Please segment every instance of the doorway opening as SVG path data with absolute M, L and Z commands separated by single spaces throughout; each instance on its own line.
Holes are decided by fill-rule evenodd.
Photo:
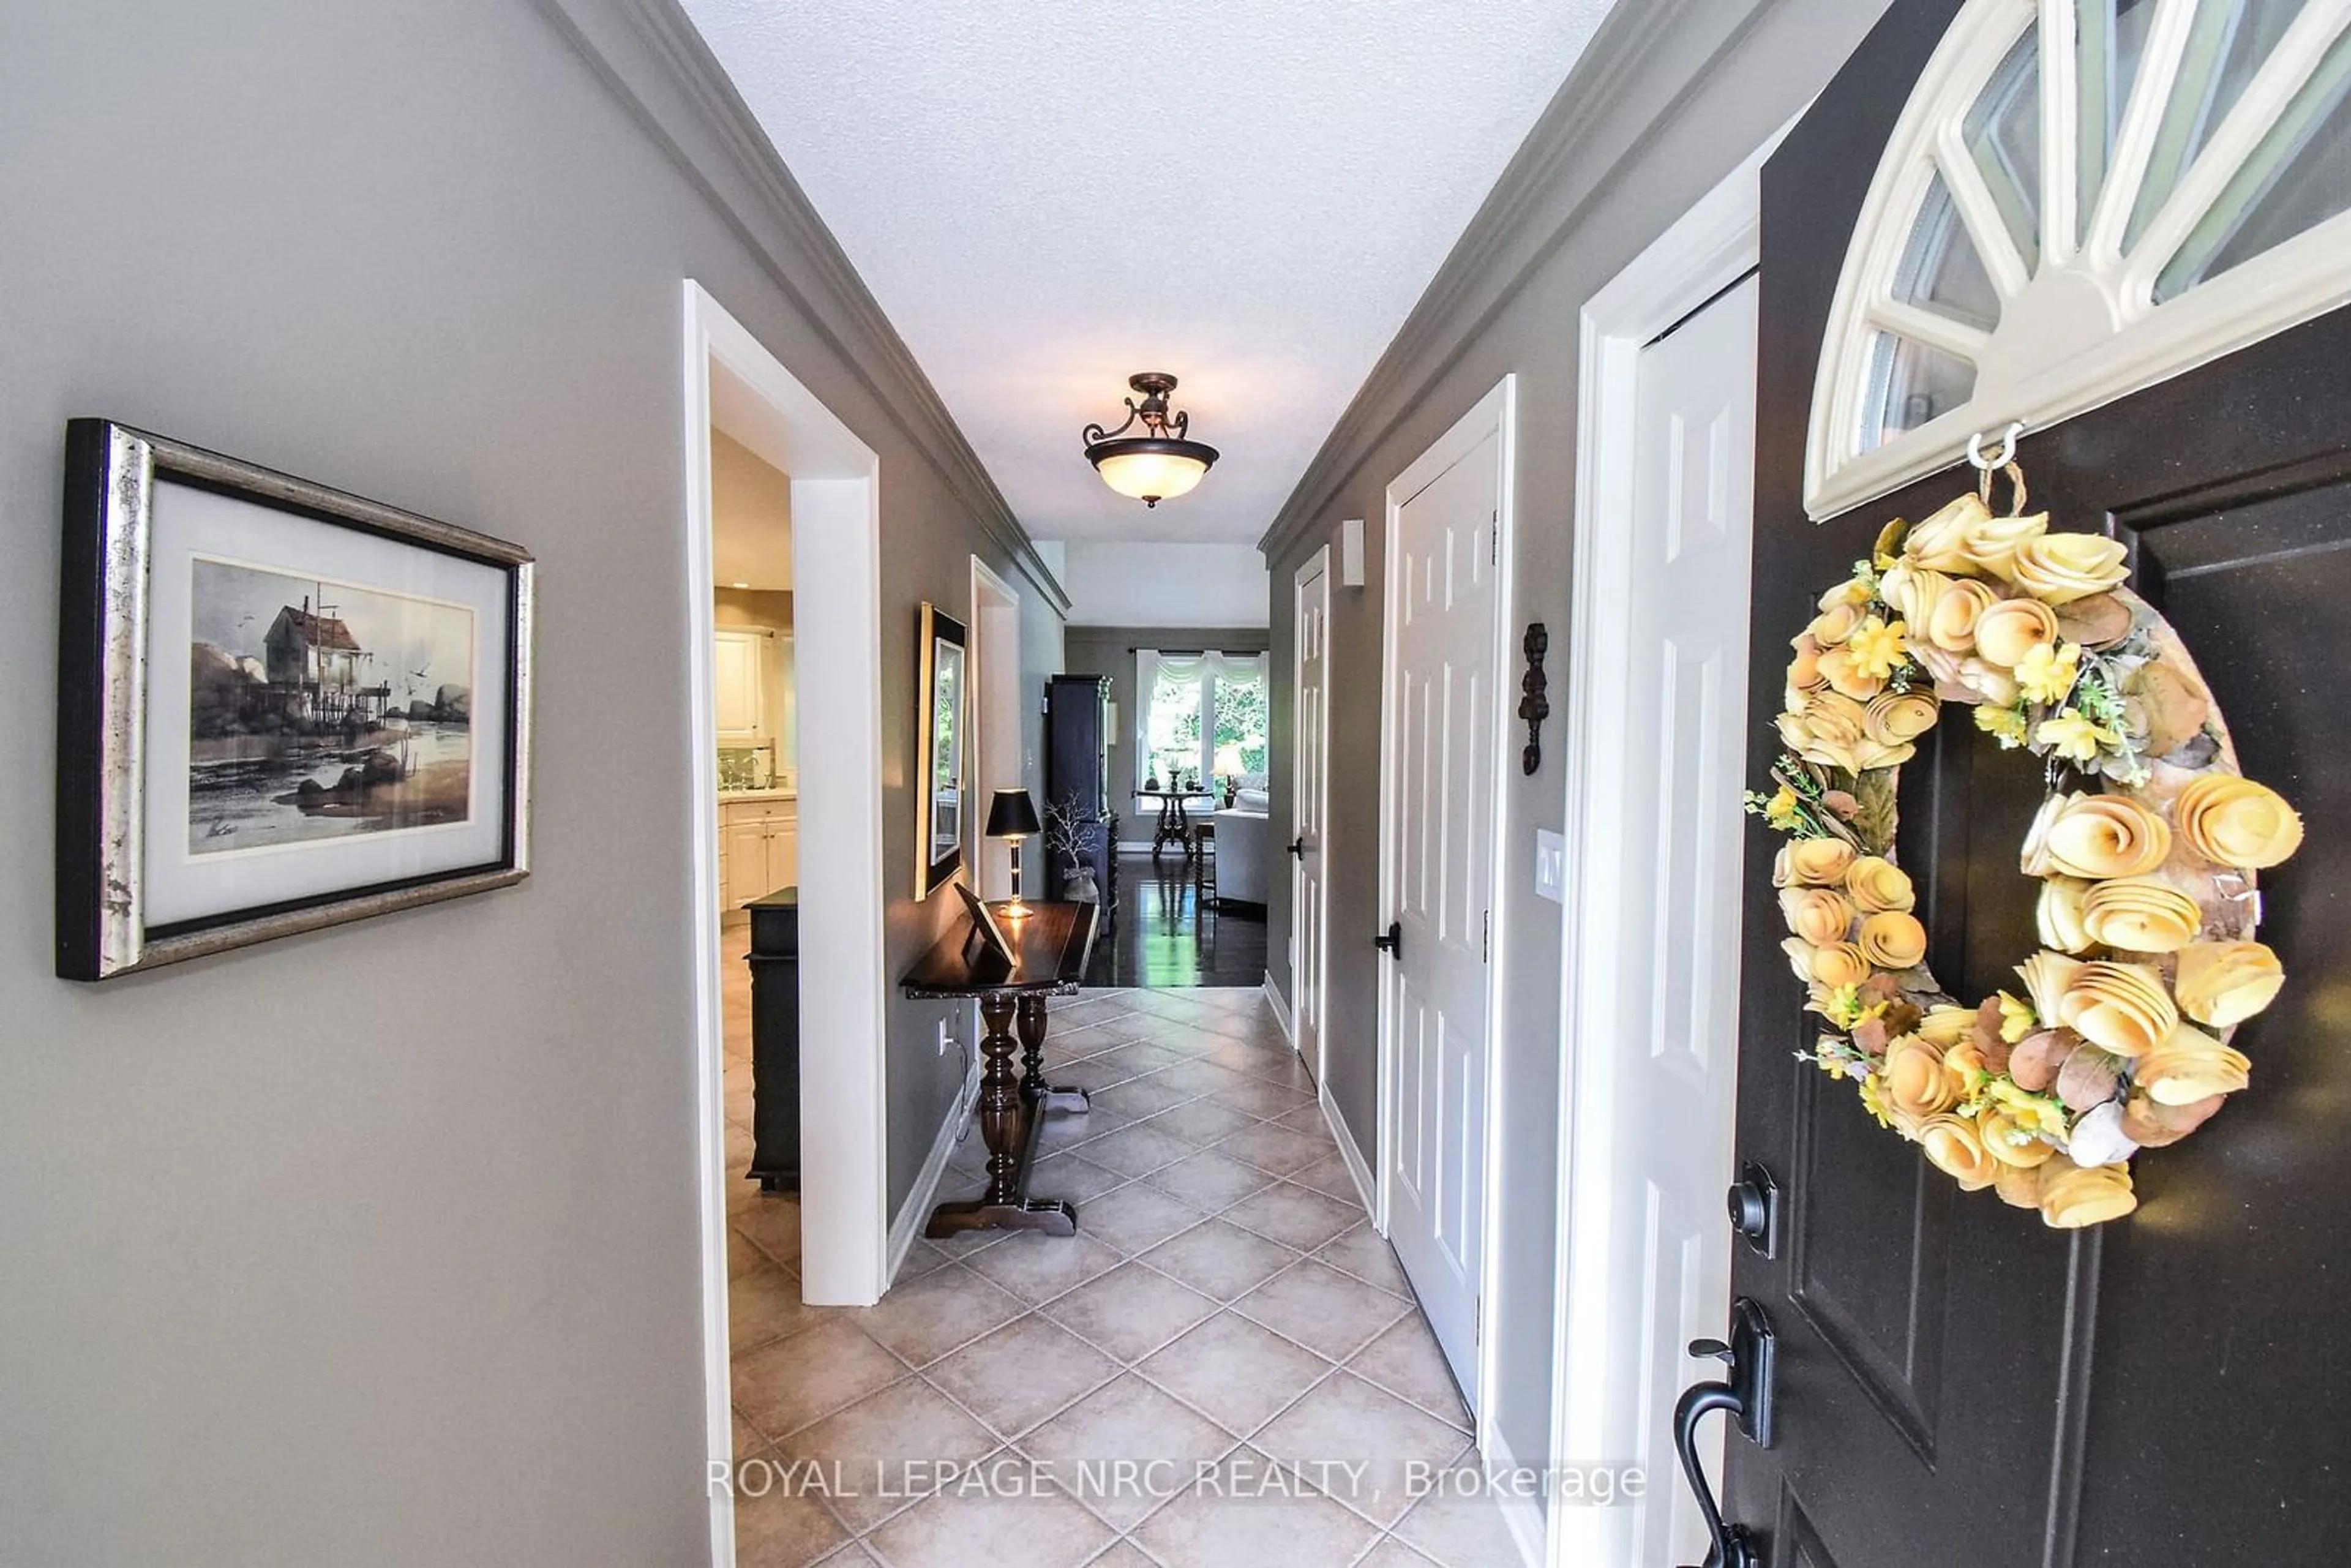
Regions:
M 713 1461 L 730 1463 L 736 1438 L 730 1345 L 757 1332 L 757 1316 L 814 1304 L 869 1305 L 883 1291 L 887 1226 L 883 1045 L 883 977 L 881 797 L 878 458 L 708 294 L 691 279 L 684 283 L 684 463 L 693 959 L 695 966 L 706 1448 Z M 797 883 L 801 900 L 826 915 L 801 926 L 798 1008 L 800 1033 L 839 1048 L 803 1055 L 798 1078 L 799 1187 L 797 1198 L 747 1177 L 746 1051 L 728 1051 L 728 993 L 744 946 L 730 907 L 775 891 L 779 875 Z M 711 1489 L 713 1562 L 734 1562 L 734 1499 L 725 1487 Z M 799 737 L 825 737 L 820 766 L 801 767 Z M 730 1301 L 730 1261 L 760 1285 Z
M 1104 918 L 1087 976 L 1088 986 L 1165 989 L 1203 988 L 1262 989 L 1266 974 L 1268 883 L 1279 872 L 1269 807 L 1268 631 L 1263 627 L 1151 627 L 1071 625 L 1064 633 L 1064 670 L 1048 688 L 1046 777 L 1057 806 L 1080 801 L 1081 859 L 1099 889 Z
M 1019 688 L 1020 602 L 1019 592 L 975 555 L 970 562 L 969 651 L 974 730 L 972 748 L 976 775 L 975 796 L 984 815 L 994 789 L 1024 786 L 1030 776 L 1024 765 Z M 975 888 L 985 900 L 1002 900 L 1012 896 L 1012 850 L 1007 840 L 983 834 L 976 841 Z M 1041 866 L 1033 855 L 1023 865 L 1023 894 L 1034 897 L 1042 890 Z
M 747 929 L 749 901 L 798 883 L 797 712 L 791 580 L 790 478 L 714 421 L 710 429 L 714 627 L 712 664 L 719 801 L 718 885 L 722 936 Z

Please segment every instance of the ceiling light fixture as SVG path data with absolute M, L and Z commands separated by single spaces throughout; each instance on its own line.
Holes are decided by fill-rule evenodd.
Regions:
M 1129 418 L 1113 432 L 1095 423 L 1082 432 L 1086 456 L 1112 489 L 1155 507 L 1160 500 L 1184 495 L 1195 487 L 1219 455 L 1216 448 L 1187 438 L 1188 413 L 1169 413 L 1167 396 L 1177 385 L 1176 377 L 1162 372 L 1142 372 L 1130 377 L 1130 387 L 1144 397 L 1139 403 L 1132 397 L 1125 400 Z M 1124 434 L 1140 421 L 1144 428 L 1138 435 Z

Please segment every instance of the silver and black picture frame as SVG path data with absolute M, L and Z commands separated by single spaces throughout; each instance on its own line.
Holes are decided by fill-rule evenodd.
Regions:
M 527 876 L 532 557 L 515 545 L 110 421 L 79 418 L 68 425 L 57 737 L 57 970 L 63 978 L 96 981 L 288 935 L 509 885 Z
M 967 627 L 929 601 L 922 602 L 918 619 L 918 748 L 916 783 L 918 833 L 916 900 L 925 899 L 955 878 L 966 865 L 968 823 L 964 795 L 966 736 L 968 723 Z

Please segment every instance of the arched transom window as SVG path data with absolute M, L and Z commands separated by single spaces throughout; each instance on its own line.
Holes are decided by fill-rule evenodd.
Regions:
M 1972 432 L 2052 425 L 2351 300 L 2351 0 L 1969 0 L 1921 78 L 1881 161 L 1843 267 L 1816 383 L 1806 465 L 1806 507 L 1814 518 L 1828 517 L 1946 465 Z

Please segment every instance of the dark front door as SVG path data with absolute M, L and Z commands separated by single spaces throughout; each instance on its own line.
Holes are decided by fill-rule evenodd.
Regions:
M 2168 614 L 2198 658 L 2232 728 L 2245 772 L 2281 789 L 2305 816 L 2303 852 L 2262 879 L 2262 936 L 2283 959 L 2286 991 L 2235 1039 L 2253 1061 L 2252 1085 L 2196 1136 L 2134 1161 L 2140 1211 L 2099 1229 L 2064 1233 L 1983 1192 L 1966 1194 L 1865 1114 L 1852 1089 L 1791 1058 L 1817 1034 L 1778 946 L 1785 930 L 1765 873 L 1779 840 L 1758 822 L 1747 842 L 1738 1156 L 1767 1166 L 1784 1189 L 1777 1256 L 1738 1249 L 1733 1291 L 1761 1304 L 1777 1331 L 1773 1446 L 1728 1438 L 1725 1512 L 1751 1530 L 1771 1568 L 2018 1568 L 2044 1564 L 2283 1565 L 2340 1562 L 2351 1521 L 2351 317 L 2337 311 L 2024 439 L 2022 464 L 2054 528 L 2107 532 L 2129 545 L 2137 588 Z M 1750 778 L 1769 767 L 1790 638 L 1892 517 L 1922 517 L 1975 482 L 1964 464 L 1816 526 L 1802 504 L 1807 414 L 1844 246 L 1897 115 L 1958 8 L 1954 0 L 1897 0 L 1892 13 L 1771 162 L 1765 179 Z M 2004 752 L 1950 707 L 1903 778 L 1900 858 L 1915 874 L 1937 974 L 1970 1000 L 2019 986 L 2010 968 L 2035 950 L 2034 883 L 2018 873 L 2018 849 L 2043 787 L 2037 761 Z

